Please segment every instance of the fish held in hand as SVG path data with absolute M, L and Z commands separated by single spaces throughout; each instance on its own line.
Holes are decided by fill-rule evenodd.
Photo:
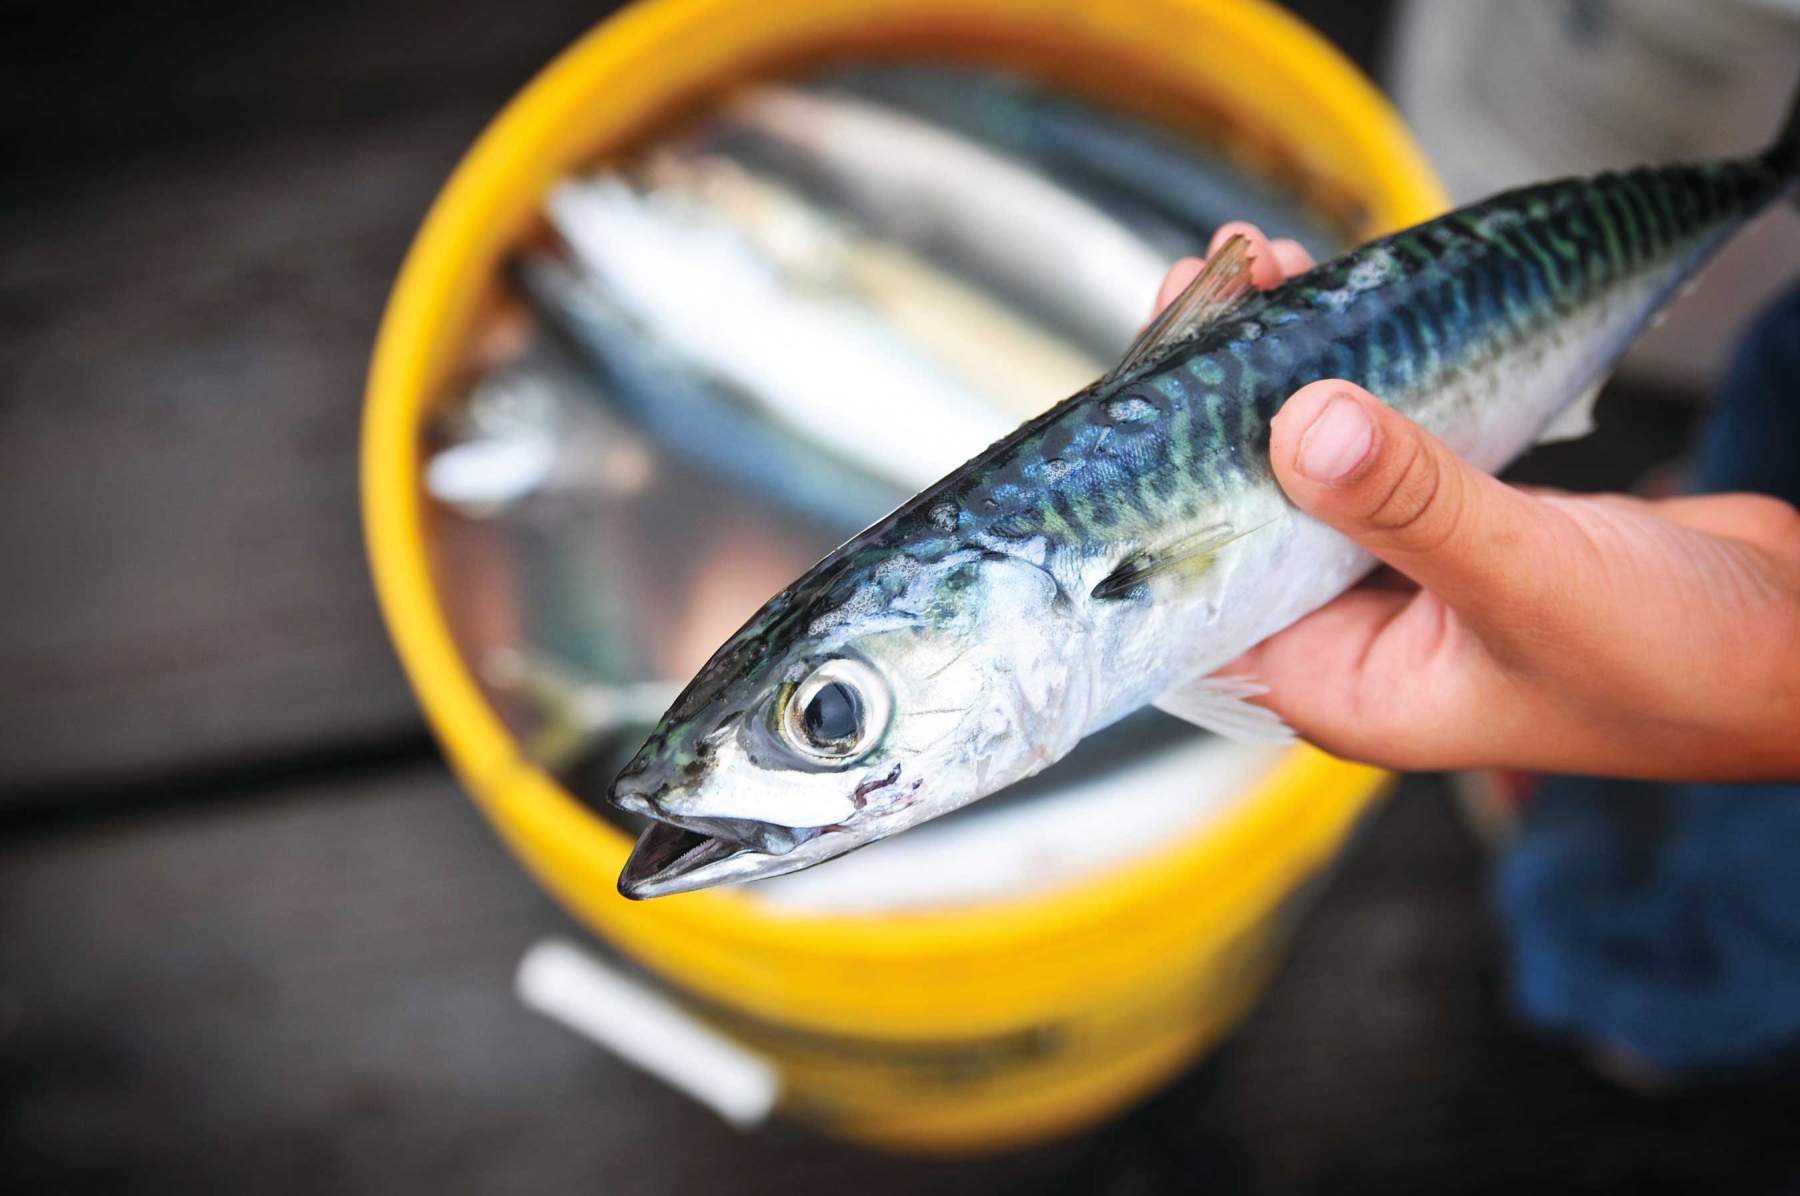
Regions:
M 1320 377 L 1341 377 L 1367 388 L 1483 467 L 1497 470 L 1535 442 L 1585 433 L 1593 394 L 1621 351 L 1717 248 L 1800 176 L 1800 132 L 1792 118 L 1774 149 L 1756 158 L 1608 174 L 1514 190 L 1372 243 L 1264 292 L 1251 288 L 1245 242 L 1231 240 L 1105 378 L 1020 428 L 838 549 L 768 603 L 700 670 L 614 785 L 615 803 L 654 820 L 619 879 L 622 893 L 638 898 L 781 874 L 828 859 L 984 797 L 1055 762 L 1085 735 L 1149 703 L 1231 736 L 1271 738 L 1286 732 L 1245 678 L 1214 679 L 1212 671 L 1341 593 L 1372 565 L 1366 552 L 1287 502 L 1268 463 L 1269 422 L 1289 393 Z

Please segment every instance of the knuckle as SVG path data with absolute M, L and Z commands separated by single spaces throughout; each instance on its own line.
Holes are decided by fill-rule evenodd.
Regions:
M 1403 452 L 1400 465 L 1384 474 L 1385 488 L 1378 482 L 1377 495 L 1364 520 L 1368 527 L 1394 542 L 1414 551 L 1430 551 L 1450 540 L 1460 519 L 1463 497 L 1457 472 L 1446 465 L 1417 432 L 1412 434 Z
M 1739 517 L 1743 524 L 1747 539 L 1774 548 L 1790 549 L 1800 547 L 1800 512 L 1790 503 L 1778 497 L 1762 494 L 1746 493 L 1735 497 Z

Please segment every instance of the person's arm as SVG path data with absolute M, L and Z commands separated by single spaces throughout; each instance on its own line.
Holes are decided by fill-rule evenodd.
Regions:
M 1254 674 L 1271 687 L 1265 701 L 1307 738 L 1336 754 L 1393 767 L 1427 769 L 1489 766 L 1647 778 L 1744 779 L 1800 777 L 1800 514 L 1777 498 L 1747 494 L 1686 497 L 1652 502 L 1616 495 L 1583 496 L 1518 490 L 1469 465 L 1421 428 L 1352 383 L 1324 379 L 1294 393 L 1273 421 L 1271 444 L 1273 471 L 1294 505 L 1369 549 L 1412 584 L 1365 584 L 1264 642 L 1223 671 Z M 1310 264 L 1297 245 L 1269 242 L 1241 223 L 1222 229 L 1213 246 L 1231 232 L 1249 232 L 1269 284 Z M 1172 270 L 1157 303 L 1166 304 L 1199 267 L 1191 259 Z

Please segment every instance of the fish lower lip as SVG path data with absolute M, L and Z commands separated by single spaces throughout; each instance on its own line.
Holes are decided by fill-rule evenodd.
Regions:
M 623 896 L 635 900 L 688 892 L 717 885 L 767 878 L 804 868 L 843 851 L 854 845 L 813 832 L 782 851 L 763 851 L 756 842 L 695 829 L 654 819 L 639 837 L 619 877 L 617 887 Z
M 639 837 L 618 879 L 619 892 L 626 897 L 636 900 L 685 890 L 679 885 L 682 879 L 707 866 L 749 849 L 743 844 L 653 820 Z

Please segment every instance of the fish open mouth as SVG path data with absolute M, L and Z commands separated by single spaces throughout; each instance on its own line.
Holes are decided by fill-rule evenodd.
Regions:
M 736 854 L 750 849 L 744 844 L 660 822 L 653 822 L 640 835 L 619 877 L 619 892 L 630 899 L 640 899 L 688 890 L 706 883 L 681 883 L 697 872 L 705 872 Z
M 703 827 L 654 818 L 640 835 L 618 879 L 619 893 L 634 900 L 687 892 L 720 884 L 768 878 L 804 868 L 847 849 L 852 844 L 836 845 L 825 832 L 732 821 L 728 827 L 710 821 Z

